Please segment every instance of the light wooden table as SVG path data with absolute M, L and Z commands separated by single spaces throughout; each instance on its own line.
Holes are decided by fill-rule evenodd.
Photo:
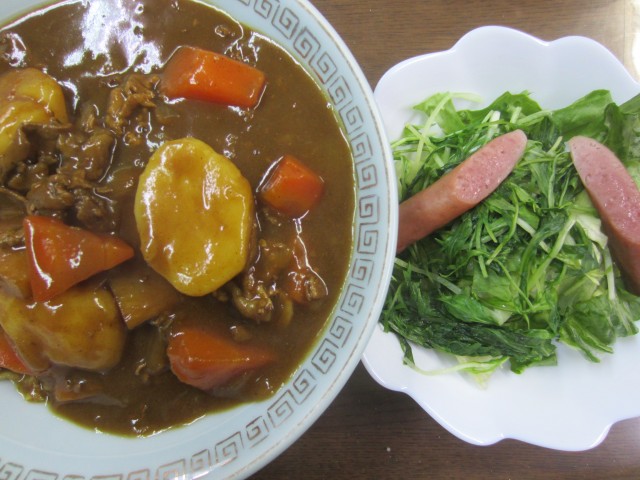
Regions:
M 252 478 L 257 479 L 368 479 L 514 479 L 640 479 L 640 419 L 628 420 L 615 425 L 600 447 L 584 452 L 557 452 L 510 440 L 486 447 L 472 446 L 454 437 L 432 419 L 406 395 L 385 390 L 372 380 L 360 365 L 352 378 L 323 416 L 289 449 Z M 637 0 L 365 0 L 312 0 L 343 38 L 360 64 L 372 87 L 389 67 L 406 58 L 424 53 L 448 49 L 469 30 L 482 25 L 504 25 L 523 30 L 546 41 L 569 35 L 584 35 L 597 40 L 612 51 L 637 78 L 640 67 L 640 46 L 634 50 L 640 27 L 640 4 Z

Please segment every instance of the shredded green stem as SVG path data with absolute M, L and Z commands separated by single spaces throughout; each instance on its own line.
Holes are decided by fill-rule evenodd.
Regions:
M 506 363 L 516 374 L 531 366 L 556 364 L 556 343 L 564 343 L 582 351 L 588 360 L 597 361 L 600 354 L 612 352 L 612 344 L 618 336 L 635 334 L 640 313 L 640 299 L 626 291 L 619 270 L 614 263 L 596 211 L 582 185 L 566 149 L 564 139 L 579 134 L 619 140 L 628 132 L 640 131 L 640 96 L 605 120 L 601 119 L 617 108 L 607 91 L 595 91 L 565 109 L 554 111 L 541 109 L 528 93 L 505 93 L 484 109 L 457 109 L 453 101 L 476 101 L 470 95 L 442 92 L 426 99 L 414 108 L 424 115 L 424 120 L 405 127 L 403 137 L 392 143 L 401 199 L 408 198 L 437 180 L 495 137 L 520 127 L 528 136 L 525 153 L 507 179 L 484 202 L 404 251 L 395 261 L 393 277 L 381 320 L 385 330 L 398 334 L 408 364 L 421 371 L 413 362 L 412 350 L 416 345 L 454 355 L 462 360 L 458 366 L 422 372 L 431 375 L 463 370 L 483 378 Z M 636 152 L 639 142 L 634 137 L 610 148 L 622 152 Z M 640 174 L 640 158 L 626 156 L 626 162 Z M 610 128 L 617 130 L 607 137 Z

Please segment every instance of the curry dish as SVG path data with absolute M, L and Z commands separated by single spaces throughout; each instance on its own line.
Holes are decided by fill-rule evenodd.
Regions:
M 331 105 L 308 73 L 274 42 L 209 6 L 186 0 L 93 0 L 62 2 L 18 19 L 0 30 L 0 377 L 12 382 L 28 401 L 45 401 L 59 415 L 95 430 L 127 435 L 148 435 L 242 403 L 268 398 L 294 372 L 325 325 L 344 283 L 352 245 L 354 205 L 354 170 L 350 151 Z

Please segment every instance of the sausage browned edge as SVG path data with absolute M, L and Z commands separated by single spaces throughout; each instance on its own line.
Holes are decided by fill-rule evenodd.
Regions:
M 626 287 L 634 294 L 640 295 L 640 191 L 623 164 L 612 151 L 597 141 L 588 137 L 577 136 L 567 141 L 574 165 L 602 221 L 604 231 L 607 236 L 610 249 L 613 257 L 623 273 Z
M 447 224 L 482 201 L 500 185 L 513 169 L 523 154 L 527 143 L 527 138 L 523 130 L 515 130 L 495 138 L 479 149 L 452 170 L 425 189 L 401 203 L 399 207 L 399 221 L 397 253 L 401 252 L 408 246 Z

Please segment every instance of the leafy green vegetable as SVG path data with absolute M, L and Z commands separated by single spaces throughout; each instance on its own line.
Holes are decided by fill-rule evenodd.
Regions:
M 414 107 L 425 115 L 424 125 L 406 125 L 402 137 L 392 144 L 401 200 L 421 191 L 496 136 L 518 128 L 524 130 L 529 139 L 525 154 L 509 177 L 486 200 L 445 227 L 404 250 L 396 260 L 392 281 L 381 320 L 385 329 L 398 334 L 408 364 L 414 366 L 412 344 L 456 355 L 461 361 L 459 369 L 483 376 L 507 361 L 516 374 L 533 365 L 555 365 L 557 341 L 581 350 L 587 359 L 598 362 L 600 353 L 611 353 L 617 337 L 637 334 L 636 320 L 640 319 L 640 298 L 628 293 L 607 247 L 607 239 L 601 229 L 600 220 L 572 164 L 564 142 L 575 135 L 587 135 L 602 141 L 618 155 L 637 180 L 640 176 L 640 96 L 616 106 L 607 90 L 596 90 L 561 110 L 543 110 L 526 91 L 519 94 L 505 93 L 483 110 L 455 109 L 456 100 L 475 101 L 475 96 L 440 92 Z
M 576 135 L 582 135 L 591 137 L 601 142 L 606 132 L 604 127 L 605 121 L 604 111 L 613 101 L 609 91 L 605 90 L 597 90 L 590 93 L 573 104 L 562 109 L 556 110 L 553 114 L 554 122 L 565 137 L 569 138 Z

